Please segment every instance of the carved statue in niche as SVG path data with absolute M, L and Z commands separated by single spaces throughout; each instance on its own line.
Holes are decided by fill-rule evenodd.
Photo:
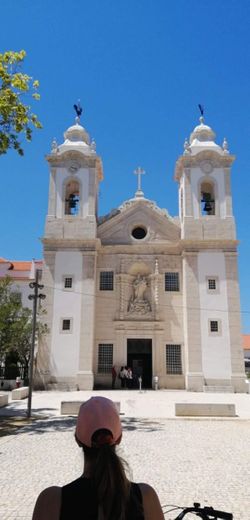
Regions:
M 145 297 L 144 299 L 144 294 L 147 288 L 148 284 L 146 277 L 139 274 L 138 274 L 133 283 L 133 291 L 134 293 L 130 300 L 128 310 L 129 313 L 147 314 L 147 313 L 151 311 L 151 307 L 149 302 Z

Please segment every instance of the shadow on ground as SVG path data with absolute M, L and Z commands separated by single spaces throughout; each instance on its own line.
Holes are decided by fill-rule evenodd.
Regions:
M 10 435 L 16 435 L 26 433 L 32 435 L 40 435 L 55 431 L 67 432 L 66 431 L 74 430 L 76 423 L 76 416 L 58 417 L 45 417 L 44 412 L 54 409 L 36 409 L 36 414 L 33 414 L 29 420 L 24 413 L 22 416 L 21 414 L 13 416 L 0 416 L 0 437 L 4 437 Z M 152 432 L 161 430 L 163 426 L 160 422 L 142 418 L 122 418 L 123 431 L 131 431 Z
M 152 432 L 159 431 L 163 429 L 163 423 L 157 420 L 158 421 L 155 420 L 144 418 L 122 417 L 122 422 L 123 430 L 126 431 L 135 431 L 135 430 L 143 432 Z

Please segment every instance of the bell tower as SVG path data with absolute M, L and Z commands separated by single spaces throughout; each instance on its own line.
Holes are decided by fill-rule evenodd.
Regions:
M 179 184 L 179 213 L 181 224 L 181 233 L 183 239 L 196 238 L 200 240 L 225 238 L 234 240 L 236 238 L 235 225 L 232 209 L 232 202 L 230 180 L 230 170 L 235 157 L 229 153 L 226 138 L 221 146 L 215 143 L 215 133 L 210 127 L 204 124 L 204 117 L 200 116 L 200 123 L 191 133 L 189 141 L 186 139 L 184 145 L 184 153 L 177 161 L 175 173 L 175 177 Z
M 226 138 L 221 146 L 215 143 L 215 132 L 204 121 L 203 113 L 200 118 L 200 124 L 194 128 L 189 140 L 185 139 L 183 155 L 176 162 L 175 177 L 179 184 L 179 213 L 181 233 L 183 291 L 183 313 L 184 345 L 186 372 L 186 389 L 197 391 L 219 388 L 234 391 L 245 391 L 244 363 L 241 342 L 241 331 L 239 289 L 237 265 L 237 246 L 235 222 L 232 210 L 232 199 L 230 182 L 231 166 L 236 157 L 229 153 Z
M 64 134 L 64 143 L 58 146 L 56 140 L 53 140 L 51 152 L 46 158 L 50 167 L 49 205 L 44 240 L 53 238 L 58 239 L 66 238 L 85 239 L 94 239 L 96 236 L 96 220 L 97 208 L 98 186 L 103 177 L 102 166 L 101 159 L 97 156 L 95 142 L 90 143 L 89 136 L 85 129 L 79 123 L 81 118 L 77 117 L 75 125 L 68 128 Z
M 96 260 L 99 241 L 97 234 L 97 207 L 99 183 L 103 177 L 101 158 L 97 156 L 95 142 L 90 142 L 89 135 L 80 123 L 81 110 L 79 106 L 75 123 L 64 132 L 64 142 L 60 145 L 53 139 L 51 152 L 46 156 L 50 169 L 49 200 L 44 236 L 42 240 L 44 252 L 43 283 L 46 289 L 46 322 L 48 326 L 48 332 L 38 353 L 37 372 L 37 385 L 44 387 L 54 383 L 58 388 L 79 389 L 93 389 L 93 368 L 92 364 L 94 343 Z

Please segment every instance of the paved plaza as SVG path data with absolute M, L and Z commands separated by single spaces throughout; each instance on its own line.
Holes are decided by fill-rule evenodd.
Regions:
M 250 520 L 250 452 L 249 448 L 250 430 L 250 394 L 198 394 L 181 391 L 149 391 L 143 392 L 126 390 L 111 392 L 34 392 L 32 401 L 33 409 L 32 421 L 25 419 L 27 400 L 10 402 L 8 407 L 0 409 L 2 432 L 0 439 L 0 520 L 31 520 L 32 512 L 37 495 L 43 488 L 53 484 L 62 485 L 79 476 L 82 468 L 82 454 L 74 440 L 75 418 L 60 416 L 60 404 L 62 400 L 85 400 L 92 395 L 104 395 L 121 402 L 121 415 L 124 431 L 120 452 L 130 465 L 131 477 L 136 481 L 146 481 L 153 485 L 158 492 L 162 504 L 190 505 L 196 501 L 232 512 L 235 520 Z M 235 403 L 237 417 L 230 419 L 188 419 L 174 418 L 174 402 L 220 402 Z M 165 517 L 173 519 L 175 514 L 171 513 Z

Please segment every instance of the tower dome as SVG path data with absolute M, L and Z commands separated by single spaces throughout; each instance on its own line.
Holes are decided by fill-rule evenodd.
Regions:
M 223 149 L 215 141 L 216 134 L 209 125 L 204 124 L 204 118 L 202 115 L 199 120 L 200 124 L 196 126 L 190 135 L 189 143 L 186 139 L 184 145 L 185 155 L 190 154 L 195 155 L 203 151 L 208 150 L 216 152 L 223 155 Z
M 89 145 L 89 136 L 85 129 L 79 123 L 79 119 L 77 116 L 76 119 L 75 125 L 70 126 L 64 133 L 65 144 L 69 144 L 70 142 L 75 143 L 79 143 L 83 142 L 88 145 Z
M 205 141 L 214 141 L 216 136 L 215 132 L 209 126 L 204 124 L 204 118 L 202 115 L 199 120 L 200 120 L 200 125 L 197 125 L 194 129 L 190 136 L 190 145 L 196 139 L 202 142 Z

